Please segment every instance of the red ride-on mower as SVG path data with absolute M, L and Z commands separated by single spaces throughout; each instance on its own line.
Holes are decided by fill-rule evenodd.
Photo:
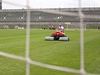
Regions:
M 69 38 L 65 35 L 66 34 L 60 31 L 55 31 L 57 32 L 54 32 L 50 35 L 52 36 L 47 36 L 46 35 L 45 40 L 50 40 L 48 41 L 52 40 L 56 40 L 65 41 L 69 41 Z

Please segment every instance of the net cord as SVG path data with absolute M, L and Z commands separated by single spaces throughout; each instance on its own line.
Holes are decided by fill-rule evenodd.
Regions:
M 83 22 L 84 18 L 83 20 L 84 16 L 82 12 L 81 3 L 83 1 L 79 0 L 79 10 L 80 22 L 80 67 L 81 75 L 86 75 L 84 67 L 84 35 Z
M 26 75 L 30 75 L 30 65 L 29 61 L 30 57 L 29 55 L 30 51 L 30 13 L 29 0 L 27 0 L 27 21 L 26 25 L 27 23 L 26 27 L 27 25 L 26 32 Z

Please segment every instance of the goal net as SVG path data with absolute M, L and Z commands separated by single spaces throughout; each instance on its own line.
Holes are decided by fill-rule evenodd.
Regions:
M 90 18 L 98 20 L 99 18 L 98 16 L 100 15 L 86 15 L 83 13 L 82 6 L 82 0 L 78 0 L 78 6 L 79 6 L 76 11 L 78 12 L 66 12 L 66 10 L 58 11 L 61 9 L 57 10 L 53 10 L 49 9 L 51 10 L 41 9 L 37 9 L 36 11 L 47 13 L 53 14 L 57 14 L 67 16 L 72 16 L 76 18 L 76 20 L 79 19 L 79 22 L 78 23 L 80 27 L 79 29 L 80 31 L 80 70 L 75 69 L 71 68 L 58 66 L 54 65 L 47 64 L 40 62 L 35 61 L 30 58 L 30 27 L 31 21 L 30 23 L 31 19 L 30 21 L 31 14 L 30 16 L 30 11 L 32 8 L 30 7 L 29 0 L 26 0 L 26 4 L 27 3 L 24 7 L 26 7 L 27 13 L 25 14 L 27 14 L 26 18 L 27 16 L 26 23 L 26 46 L 25 51 L 26 49 L 25 53 L 25 57 L 20 56 L 12 54 L 11 54 L 4 52 L 0 51 L 0 56 L 2 56 L 7 57 L 12 59 L 24 61 L 26 64 L 26 70 L 25 75 L 30 75 L 30 64 L 31 66 L 33 65 L 42 67 L 50 69 L 55 70 L 66 72 L 73 73 L 73 74 L 86 75 L 99 75 L 97 74 L 91 74 L 87 72 L 86 72 L 84 64 L 84 28 L 88 28 L 84 26 L 87 24 L 84 24 L 84 19 L 92 19 Z M 19 4 L 13 3 L 12 3 L 8 1 L 3 0 L 4 3 L 14 6 L 18 6 L 19 7 L 24 6 Z M 4 26 L 5 30 L 6 29 L 10 28 L 8 26 Z M 63 22 L 69 25 L 71 23 L 67 22 Z M 7 18 L 5 17 L 7 16 L 3 17 L 3 19 Z M 62 18 L 63 17 L 59 17 L 58 19 Z M 41 17 L 37 18 L 40 19 L 41 19 Z M 15 26 L 16 27 L 15 29 L 19 27 Z M 22 17 L 19 19 L 23 19 Z M 33 4 L 34 2 L 34 0 L 33 0 Z

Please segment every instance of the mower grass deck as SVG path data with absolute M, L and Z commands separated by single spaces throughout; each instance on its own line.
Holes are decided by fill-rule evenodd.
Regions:
M 62 41 L 69 41 L 69 38 L 65 36 L 63 37 L 59 37 L 59 39 L 55 39 L 54 37 L 50 36 L 46 36 L 45 39 L 47 41 L 57 40 Z

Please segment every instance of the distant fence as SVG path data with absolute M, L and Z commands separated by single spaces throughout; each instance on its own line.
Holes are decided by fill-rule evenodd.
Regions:
M 51 27 L 55 27 L 53 28 L 57 29 L 60 23 L 35 23 L 30 25 L 31 27 L 31 29 L 49 29 Z M 19 24 L 15 23 L 17 24 L 10 23 L 8 24 L 0 24 L 0 29 L 18 29 L 23 28 L 21 29 L 26 29 L 26 24 L 22 23 L 24 24 Z M 76 24 L 66 24 L 62 23 L 62 25 L 63 25 L 65 29 L 79 29 L 80 27 L 80 25 L 75 23 Z M 84 24 L 84 29 L 100 29 L 100 24 Z

